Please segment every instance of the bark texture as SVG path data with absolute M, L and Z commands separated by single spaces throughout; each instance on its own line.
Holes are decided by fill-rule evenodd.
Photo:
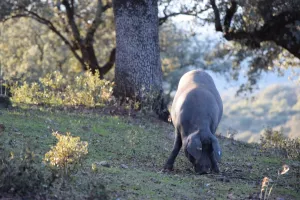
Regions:
M 158 97 L 162 92 L 162 74 L 159 50 L 158 25 L 158 11 L 157 0 L 114 0 L 113 5 L 115 17 L 116 35 L 116 55 L 115 78 L 115 82 L 116 84 L 114 93 L 118 97 L 128 97 L 137 99 L 143 101 L 146 95 L 155 95 Z

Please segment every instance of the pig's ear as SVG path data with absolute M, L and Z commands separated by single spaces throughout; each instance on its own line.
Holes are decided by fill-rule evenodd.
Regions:
M 186 146 L 187 152 L 197 160 L 199 160 L 201 156 L 202 152 L 202 144 L 200 140 L 200 138 L 194 137 L 192 136 L 194 135 L 189 135 L 187 139 L 187 143 Z
M 218 162 L 222 161 L 221 160 L 221 154 L 222 154 L 220 146 L 218 140 L 215 135 L 211 134 L 211 138 L 213 151 L 215 157 Z

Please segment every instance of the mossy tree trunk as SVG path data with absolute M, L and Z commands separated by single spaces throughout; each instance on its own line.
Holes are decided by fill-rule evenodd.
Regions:
M 116 34 L 116 46 L 115 85 L 114 92 L 115 96 L 123 98 L 126 97 L 140 101 L 142 105 L 142 107 L 146 100 L 148 104 L 149 97 L 153 100 L 152 105 L 156 112 L 160 115 L 164 108 L 162 96 L 162 72 L 160 58 L 158 28 L 159 23 L 158 18 L 158 9 L 157 0 L 113 0 L 113 6 L 115 18 Z

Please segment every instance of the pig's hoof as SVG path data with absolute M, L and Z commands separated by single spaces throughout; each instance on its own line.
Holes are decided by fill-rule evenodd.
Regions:
M 170 165 L 166 164 L 162 170 L 162 172 L 169 172 L 174 170 L 173 165 Z
M 201 171 L 203 172 L 196 172 L 197 174 L 202 175 L 209 174 L 209 172 L 205 171 Z
M 164 169 L 166 168 L 162 169 L 162 170 L 158 172 L 161 173 L 167 173 L 173 171 L 173 169 Z
M 219 168 L 214 168 L 216 169 L 212 169 L 212 172 L 215 174 L 219 174 L 220 172 Z

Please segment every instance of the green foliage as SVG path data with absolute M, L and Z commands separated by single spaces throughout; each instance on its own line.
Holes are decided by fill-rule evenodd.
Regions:
M 80 61 L 73 55 L 79 46 L 74 44 L 74 40 L 72 30 L 67 28 L 68 23 L 65 9 L 62 9 L 62 1 L 55 1 L 50 4 L 42 0 L 22 1 L 16 1 L 12 3 L 10 0 L 3 0 L 0 4 L 0 18 L 6 18 L 6 20 L 0 22 L 0 28 L 1 35 L 0 42 L 0 59 L 4 69 L 5 75 L 8 80 L 16 79 L 29 82 L 37 81 L 39 77 L 43 76 L 51 71 L 58 70 L 65 74 L 72 72 L 78 72 L 83 70 Z M 97 4 L 102 1 L 87 0 L 85 1 L 77 1 L 73 3 L 76 8 L 74 15 L 77 16 L 75 23 L 80 35 L 81 39 L 84 39 L 91 26 L 88 21 L 98 18 L 96 14 L 101 14 L 101 25 L 94 27 L 98 30 L 93 35 L 93 49 L 99 62 L 99 66 L 103 66 L 106 63 L 112 48 L 115 47 L 114 21 L 113 12 L 111 8 L 103 10 L 103 12 L 97 12 Z M 33 16 L 27 13 L 24 8 L 30 8 L 30 12 L 35 14 Z M 111 4 L 111 1 L 103 0 L 103 6 L 107 4 Z M 20 18 L 11 16 L 21 16 Z M 78 56 L 84 57 L 82 54 Z M 37 19 L 34 16 L 39 16 Z
M 17 84 L 11 88 L 12 94 L 12 99 L 13 103 L 20 104 L 28 104 L 51 105 L 76 106 L 80 105 L 91 106 L 103 105 L 109 101 L 112 94 L 113 83 L 105 80 L 100 80 L 98 77 L 99 74 L 93 75 L 89 72 L 77 76 L 73 79 L 68 76 L 66 76 L 57 71 L 53 71 L 55 72 L 47 74 L 45 76 L 39 79 L 39 83 L 36 82 L 29 84 L 25 82 L 22 86 Z
M 57 142 L 56 146 L 51 147 L 51 150 L 45 154 L 45 161 L 49 163 L 49 164 L 58 168 L 61 170 L 63 177 L 71 175 L 70 174 L 70 172 L 74 171 L 81 163 L 83 158 L 88 152 L 88 142 L 84 142 L 80 141 L 80 137 L 73 137 L 69 132 L 65 135 L 57 134 L 59 133 L 55 132 L 52 134 L 57 138 L 58 142 Z
M 26 81 L 30 83 L 34 81 L 38 81 L 39 77 L 45 76 L 45 74 L 58 70 L 62 73 L 66 74 L 73 73 L 81 69 L 79 64 L 76 59 L 72 59 L 72 53 L 65 44 L 63 44 L 55 34 L 39 23 L 33 20 L 25 18 L 10 20 L 4 24 L 0 24 L 1 35 L 0 42 L 0 46 L 1 50 L 0 54 L 1 64 L 4 76 L 7 80 L 11 81 L 15 80 Z
M 41 100 L 42 93 L 40 90 L 40 86 L 36 83 L 29 84 L 26 82 L 21 86 L 20 87 L 17 85 L 13 86 L 12 89 L 13 99 L 12 97 L 13 102 L 17 103 L 34 104 L 38 104 Z
M 23 199 L 57 199 L 59 196 L 59 199 L 98 199 L 105 200 L 109 198 L 102 182 L 98 175 L 94 174 L 87 179 L 74 177 L 74 180 L 63 179 L 66 187 L 62 188 L 61 182 L 56 170 L 51 169 L 42 163 L 40 157 L 27 149 L 16 154 L 12 152 L 10 154 L 5 148 L 5 151 L 1 150 L 0 159 L 0 189 L 1 197 L 8 196 L 14 199 L 19 199 L 20 196 Z M 87 169 L 85 173 L 91 173 Z
M 285 156 L 289 158 L 295 159 L 300 161 L 300 137 L 299 137 L 295 139 L 291 139 L 284 136 L 283 131 L 282 129 L 278 131 L 279 130 L 274 130 L 270 128 L 267 128 L 261 138 L 261 145 L 263 149 L 270 149 Z
M 22 195 L 20 196 L 29 195 L 35 195 L 38 193 L 40 194 L 44 192 L 46 188 L 50 186 L 51 182 L 56 178 L 50 174 L 46 172 L 46 169 L 42 166 L 35 154 L 27 149 L 15 156 L 13 152 L 9 154 L 6 150 L 5 152 L 1 152 L 0 157 L 0 193 L 9 193 L 13 195 Z
M 279 147 L 281 142 L 286 138 L 283 134 L 283 130 L 281 128 L 278 132 L 278 130 L 274 130 L 271 128 L 266 128 L 262 138 L 261 137 L 261 141 L 262 147 L 267 148 L 275 148 Z

